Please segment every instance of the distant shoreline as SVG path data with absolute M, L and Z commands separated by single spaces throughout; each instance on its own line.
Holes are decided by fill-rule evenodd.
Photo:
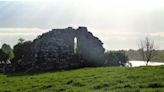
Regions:
M 132 65 L 132 67 L 145 66 L 146 66 L 146 62 L 144 61 L 139 61 L 131 60 L 133 61 L 129 61 Z M 151 61 L 147 64 L 150 66 L 155 66 L 164 65 L 164 62 L 155 62 Z

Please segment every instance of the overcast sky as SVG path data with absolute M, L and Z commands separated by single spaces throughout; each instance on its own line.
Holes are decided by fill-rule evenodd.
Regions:
M 149 36 L 152 40 L 153 39 L 160 49 L 164 49 L 164 0 L 4 0 L 0 0 L 0 45 L 4 43 L 8 43 L 12 46 L 17 43 L 17 39 L 21 37 L 27 40 L 32 40 L 38 35 L 51 29 L 56 28 L 65 28 L 69 26 L 76 28 L 79 26 L 86 26 L 93 34 L 101 39 L 104 44 L 104 47 L 109 50 L 128 49 L 138 49 L 138 44 L 145 36 Z

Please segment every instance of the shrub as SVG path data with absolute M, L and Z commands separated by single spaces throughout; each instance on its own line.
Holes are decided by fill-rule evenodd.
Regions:
M 105 53 L 105 58 L 106 62 L 105 60 L 105 65 L 110 66 L 120 66 L 120 65 L 124 66 L 125 64 L 125 62 L 126 64 L 128 60 L 129 60 L 127 55 L 126 57 L 125 51 L 109 51 Z

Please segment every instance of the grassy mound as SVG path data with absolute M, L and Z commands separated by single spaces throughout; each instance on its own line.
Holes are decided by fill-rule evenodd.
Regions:
M 18 76 L 9 76 L 1 74 L 0 75 L 0 92 L 164 92 L 164 66 L 150 66 L 146 67 L 138 67 L 134 68 L 120 67 L 110 67 L 90 68 L 86 68 L 75 70 L 56 72 L 41 73 L 39 74 Z

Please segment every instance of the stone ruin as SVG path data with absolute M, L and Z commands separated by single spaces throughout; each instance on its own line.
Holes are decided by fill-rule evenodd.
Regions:
M 69 69 L 82 67 L 91 66 L 99 66 L 103 64 L 104 64 L 104 62 L 103 58 L 105 49 L 102 47 L 103 43 L 96 37 L 90 32 L 88 31 L 86 27 L 79 27 L 78 29 L 74 29 L 71 27 L 67 27 L 69 28 L 61 29 L 52 29 L 52 31 L 50 31 L 39 36 L 32 42 L 31 51 L 31 60 L 27 62 L 24 62 L 24 65 L 29 66 L 28 71 L 39 71 L 54 70 Z

